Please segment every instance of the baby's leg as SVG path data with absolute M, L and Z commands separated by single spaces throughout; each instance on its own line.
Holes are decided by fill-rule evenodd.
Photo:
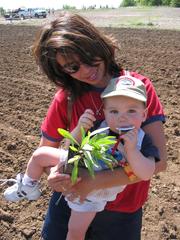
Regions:
M 7 200 L 15 202 L 24 199 L 33 200 L 37 200 L 40 196 L 41 194 L 38 181 L 40 178 L 43 172 L 44 168 L 50 166 L 54 166 L 60 163 L 61 164 L 63 165 L 63 162 L 67 159 L 68 151 L 63 150 L 46 146 L 37 149 L 32 156 L 28 164 L 26 172 L 24 176 L 21 175 L 23 174 L 18 174 L 16 178 L 16 183 L 10 187 L 9 187 L 5 190 L 4 195 Z
M 66 150 L 60 149 L 55 148 L 47 146 L 43 146 L 43 147 L 38 148 L 33 154 L 28 163 L 27 168 L 25 174 L 27 176 L 34 180 L 39 180 L 42 174 L 43 174 L 44 168 L 49 167 L 51 167 L 57 165 L 57 164 L 64 165 L 68 155 L 68 153 Z
M 83 240 L 85 239 L 85 235 L 88 228 L 94 218 L 96 214 L 96 212 L 79 212 L 72 210 L 71 211 L 71 216 L 69 220 L 68 227 L 68 232 L 66 240 Z

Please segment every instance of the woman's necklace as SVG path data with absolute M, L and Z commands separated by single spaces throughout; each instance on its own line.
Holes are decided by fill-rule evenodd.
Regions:
M 101 112 L 102 106 L 103 108 L 103 103 L 101 104 L 99 108 L 98 109 L 95 103 L 92 95 L 91 96 L 91 92 L 90 94 L 91 100 L 95 109 L 95 115 L 97 116 L 101 116 L 102 113 Z

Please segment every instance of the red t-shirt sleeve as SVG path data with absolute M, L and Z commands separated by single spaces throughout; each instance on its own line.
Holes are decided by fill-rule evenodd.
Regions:
M 67 127 L 67 101 L 65 92 L 63 90 L 59 90 L 55 95 L 50 105 L 46 116 L 43 122 L 42 121 L 41 129 L 42 135 L 46 137 L 48 139 L 52 141 L 59 141 L 63 138 L 58 134 L 57 130 L 58 128 L 62 128 L 66 129 Z
M 143 126 L 151 122 L 159 120 L 163 122 L 165 121 L 164 112 L 163 113 L 163 108 L 158 97 L 151 81 L 147 78 L 135 72 L 131 72 L 131 76 L 132 76 L 139 79 L 145 84 L 147 95 L 147 104 L 148 112 L 147 119 L 143 124 Z

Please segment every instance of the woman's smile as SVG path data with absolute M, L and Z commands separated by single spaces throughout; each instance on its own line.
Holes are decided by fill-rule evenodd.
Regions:
M 87 81 L 88 80 L 92 81 L 97 79 L 98 68 L 97 68 L 93 70 L 91 74 L 87 77 Z
M 97 87 L 106 87 L 107 84 L 111 77 L 107 74 L 105 74 L 105 65 L 103 61 L 99 61 L 98 60 L 97 65 L 95 61 L 95 66 L 91 66 L 84 63 L 82 63 L 76 58 L 77 59 L 76 62 L 68 62 L 62 55 L 58 54 L 57 55 L 57 61 L 60 65 L 64 71 L 79 81 L 84 82 Z M 72 66 L 75 68 L 69 68 L 67 72 L 67 67 L 63 67 L 65 66 Z

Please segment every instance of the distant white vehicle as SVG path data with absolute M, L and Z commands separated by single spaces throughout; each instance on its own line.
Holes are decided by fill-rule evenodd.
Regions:
M 20 19 L 22 20 L 32 18 L 41 18 L 39 17 L 45 18 L 47 17 L 47 13 L 46 9 L 40 8 L 19 8 L 17 9 L 12 11 L 4 14 L 5 19 L 9 20 L 10 19 Z
M 31 17 L 34 18 L 32 17 L 38 18 L 43 17 L 41 18 L 46 18 L 47 17 L 47 13 L 46 9 L 40 8 L 37 8 L 29 10 L 31 11 Z
M 29 18 L 31 18 L 31 15 L 29 9 L 25 8 L 19 8 L 15 10 L 10 11 L 12 12 L 5 13 L 4 17 L 6 18 L 4 19 L 24 19 L 22 20 Z

